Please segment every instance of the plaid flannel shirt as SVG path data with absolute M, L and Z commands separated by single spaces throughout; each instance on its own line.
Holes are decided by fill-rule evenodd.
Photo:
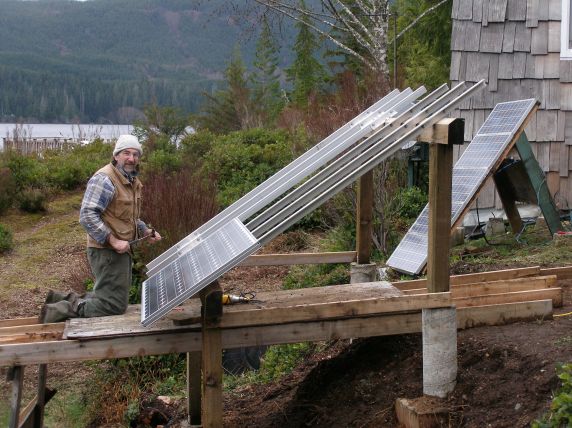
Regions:
M 81 206 L 79 222 L 91 237 L 101 245 L 105 244 L 111 231 L 109 227 L 103 222 L 101 216 L 112 200 L 115 193 L 115 188 L 110 178 L 105 173 L 99 173 L 92 176 L 88 182 Z M 137 226 L 141 235 L 143 235 L 147 229 L 146 223 L 138 219 Z

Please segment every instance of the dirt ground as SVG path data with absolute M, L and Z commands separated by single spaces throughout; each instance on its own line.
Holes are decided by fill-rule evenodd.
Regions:
M 394 405 L 397 397 L 414 398 L 422 396 L 422 369 L 421 336 L 417 334 L 326 343 L 320 352 L 309 357 L 290 374 L 276 383 L 242 387 L 224 395 L 224 424 L 230 427 L 396 427 Z M 457 388 L 445 403 L 450 412 L 449 427 L 524 427 L 547 411 L 552 393 L 559 385 L 555 369 L 558 362 L 572 362 L 572 314 L 548 320 L 537 320 L 496 327 L 481 327 L 458 332 L 459 367 Z M 12 254 L 0 257 L 0 319 L 36 315 L 47 290 L 59 281 L 63 289 L 70 288 L 76 283 L 74 276 L 82 269 L 84 235 L 77 227 L 77 212 L 63 218 L 64 229 L 53 235 L 53 248 L 42 250 L 43 258 L 34 257 L 32 240 L 45 242 L 45 238 L 34 236 L 63 219 L 56 213 L 41 218 L 28 229 L 18 230 L 15 234 L 16 248 Z M 277 289 L 287 267 L 236 269 L 221 281 L 227 290 Z M 57 395 L 65 394 L 66 389 L 77 391 L 88 387 L 91 370 L 85 363 L 51 364 L 49 384 L 61 390 Z M 556 314 L 572 313 L 572 280 L 561 283 L 565 290 L 563 307 L 555 310 Z M 9 387 L 5 380 L 5 370 L 0 370 L 0 423 L 2 407 L 6 409 Z M 20 259 L 30 257 L 28 265 L 34 262 L 33 269 L 25 270 Z M 166 426 L 185 426 L 184 421 L 173 419 Z M 454 273 L 467 273 L 466 266 L 456 265 Z M 26 389 L 33 391 L 33 369 Z M 38 280 L 39 276 L 50 281 Z M 180 419 L 180 404 L 177 412 Z
M 412 399 L 422 396 L 422 367 L 421 334 L 383 337 L 334 343 L 321 353 L 314 355 L 277 384 L 248 386 L 225 397 L 225 426 L 240 427 L 275 427 L 279 426 L 298 427 L 392 427 L 397 426 L 394 408 L 395 400 L 402 397 Z M 493 327 L 481 327 L 458 332 L 458 375 L 456 388 L 445 404 L 451 414 L 448 427 L 525 427 L 548 410 L 552 392 L 560 385 L 555 370 L 557 363 L 572 361 L 572 314 L 548 320 L 540 320 Z M 565 289 L 564 306 L 554 312 L 562 314 L 572 312 L 572 280 L 562 284 Z

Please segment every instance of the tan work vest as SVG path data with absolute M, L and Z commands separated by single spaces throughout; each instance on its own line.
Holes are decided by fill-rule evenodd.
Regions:
M 112 164 L 108 164 L 95 173 L 103 173 L 109 177 L 115 188 L 115 192 L 112 200 L 108 206 L 103 212 L 101 217 L 104 222 L 111 230 L 114 236 L 119 239 L 129 241 L 138 238 L 137 221 L 140 218 L 142 185 L 138 178 L 134 178 L 132 183 L 115 168 Z M 88 235 L 87 247 L 106 248 L 112 248 L 107 241 L 103 246 Z

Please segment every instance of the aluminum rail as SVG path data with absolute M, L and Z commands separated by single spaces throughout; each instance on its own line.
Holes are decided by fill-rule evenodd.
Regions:
M 244 220 L 258 211 L 271 202 L 278 196 L 297 184 L 314 171 L 322 166 L 320 162 L 325 163 L 343 151 L 350 145 L 373 131 L 373 125 L 375 117 L 384 113 L 382 109 L 392 111 L 395 105 L 405 99 L 409 99 L 413 92 L 410 88 L 400 93 L 396 90 L 387 95 L 326 138 L 223 211 L 151 262 L 147 265 L 149 277 L 150 276 L 193 247 L 193 243 L 208 235 L 214 229 L 234 217 Z M 311 162 L 311 169 L 305 165 Z M 287 179 L 292 174 L 295 178 Z
M 300 186 L 289 195 L 259 215 L 259 219 L 266 219 L 253 229 L 250 224 L 246 224 L 254 235 L 259 237 L 275 226 L 280 223 L 281 219 L 295 212 L 298 208 L 312 199 L 314 195 L 336 184 L 340 178 L 354 169 L 361 163 L 363 159 L 369 157 L 382 150 L 402 135 L 406 133 L 407 127 L 440 110 L 458 93 L 463 91 L 464 85 L 458 85 L 454 88 L 444 93 L 442 89 L 438 89 L 435 94 L 429 94 L 427 103 L 415 112 L 413 108 L 399 116 L 390 124 L 381 128 L 374 134 L 364 141 L 355 146 L 349 151 Z
M 300 197 L 306 198 L 310 197 L 314 187 L 319 186 L 323 181 L 336 174 L 338 169 L 358 156 L 370 147 L 375 141 L 371 135 L 367 139 L 356 144 L 350 149 L 323 169 L 262 212 L 255 218 L 248 222 L 246 226 L 256 235 L 260 233 L 259 226 L 266 223 L 269 218 L 272 217 L 286 207 L 291 205 L 293 200 Z M 381 134 L 386 133 L 390 128 L 398 123 L 402 124 L 417 111 L 434 102 L 436 98 L 448 91 L 447 85 L 443 85 L 430 94 L 417 104 L 412 104 L 410 108 L 406 110 L 400 115 L 394 118 L 391 123 L 383 122 L 379 125 L 375 134 L 379 140 Z
M 297 211 L 281 221 L 280 223 L 260 237 L 259 241 L 262 246 L 297 222 L 307 214 L 312 211 L 334 195 L 350 184 L 362 175 L 371 170 L 377 165 L 400 149 L 401 145 L 405 142 L 419 135 L 427 126 L 431 125 L 445 117 L 448 111 L 457 106 L 458 104 L 477 90 L 485 86 L 484 80 L 481 80 L 451 101 L 441 110 L 422 120 L 414 125 L 402 136 L 396 140 L 388 147 L 370 157 L 366 154 L 362 155 L 364 163 L 354 169 L 334 186 L 327 189 L 311 201 L 301 207 Z M 462 81 L 459 86 L 465 84 Z

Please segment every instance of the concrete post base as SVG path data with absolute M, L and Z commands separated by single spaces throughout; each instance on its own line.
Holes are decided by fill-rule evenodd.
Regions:
M 444 398 L 454 390 L 456 384 L 457 370 L 457 324 L 455 308 L 440 308 L 436 309 L 422 309 L 423 369 L 423 394 L 431 396 Z
M 376 263 L 363 264 L 359 264 L 352 262 L 350 268 L 350 283 L 360 283 L 371 282 L 375 281 L 376 277 Z

